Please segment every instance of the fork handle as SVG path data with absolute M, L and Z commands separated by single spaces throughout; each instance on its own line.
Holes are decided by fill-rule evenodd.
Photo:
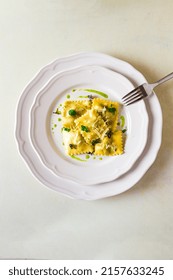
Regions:
M 153 84 L 152 83 L 153 87 L 154 88 L 159 85 L 173 78 L 173 72 L 171 73 L 159 80 Z

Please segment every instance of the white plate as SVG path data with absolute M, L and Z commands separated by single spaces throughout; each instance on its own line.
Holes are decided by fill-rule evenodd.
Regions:
M 89 88 L 104 92 L 109 96 L 109 100 L 121 102 L 123 96 L 134 88 L 131 82 L 123 76 L 117 73 L 102 67 L 96 66 L 88 66 L 74 69 L 55 75 L 48 83 L 38 94 L 31 112 L 31 140 L 43 163 L 57 175 L 81 184 L 91 185 L 111 181 L 119 177 L 130 169 L 144 149 L 147 141 L 148 123 L 148 117 L 145 105 L 143 101 L 138 102 L 131 106 L 124 107 L 123 115 L 125 116 L 127 128 L 127 137 L 125 145 L 125 153 L 119 156 L 109 157 L 97 157 L 92 156 L 87 160 L 83 157 L 79 157 L 84 161 L 78 161 L 66 155 L 64 150 L 61 129 L 60 116 L 53 114 L 57 107 L 65 101 L 67 95 L 70 95 L 71 99 L 76 100 L 82 93 L 78 91 L 73 92 L 73 88 Z
M 99 199 L 119 194 L 129 189 L 138 182 L 153 163 L 156 157 L 161 144 L 162 126 L 162 115 L 160 105 L 155 94 L 153 94 L 148 98 L 145 101 L 146 106 L 149 117 L 148 137 L 146 146 L 142 154 L 134 165 L 131 170 L 116 180 L 98 185 L 94 185 L 90 186 L 86 185 L 81 185 L 59 177 L 52 172 L 42 164 L 30 141 L 29 126 L 29 115 L 30 109 L 38 91 L 45 85 L 51 77 L 57 73 L 76 67 L 95 64 L 106 67 L 119 73 L 127 77 L 136 86 L 145 82 L 146 82 L 144 76 L 129 64 L 123 61 L 101 53 L 82 53 L 56 60 L 43 68 L 27 86 L 21 96 L 17 107 L 16 122 L 16 136 L 19 152 L 36 178 L 46 186 L 72 198 L 90 200 Z

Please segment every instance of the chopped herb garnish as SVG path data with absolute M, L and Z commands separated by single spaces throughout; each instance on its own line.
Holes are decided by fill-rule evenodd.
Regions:
M 61 118 L 58 118 L 58 121 L 61 121 Z
M 69 144 L 69 147 L 72 149 L 76 149 L 77 147 L 77 145 L 73 144 Z
M 86 96 L 91 100 L 95 98 L 93 97 L 95 96 L 91 95 Z
M 86 132 L 90 132 L 89 131 L 88 127 L 87 127 L 83 125 L 81 125 L 81 130 Z
M 61 111 L 58 110 L 58 107 L 55 112 L 52 113 L 57 114 L 59 114 L 57 115 L 61 114 Z
M 70 95 L 69 94 L 65 97 L 69 99 L 70 99 Z
M 108 138 L 111 138 L 112 134 L 112 131 L 110 129 L 106 134 Z
M 63 130 L 69 132 L 70 130 L 70 128 L 63 127 Z
M 85 158 L 88 159 L 91 157 L 88 155 L 87 154 Z
M 124 129 L 123 128 L 122 133 L 124 133 L 128 130 L 126 129 Z
M 115 114 L 116 108 L 112 107 L 108 108 L 108 111 L 112 113 L 113 114 Z
M 57 126 L 57 124 L 54 124 L 55 129 Z
M 76 115 L 76 111 L 73 109 L 72 109 L 68 111 L 69 115 L 71 116 L 75 116 Z
M 96 139 L 92 141 L 92 145 L 96 145 L 96 144 L 101 142 L 102 141 L 98 138 L 99 139 Z
M 92 155 L 93 153 L 94 152 L 89 152 L 86 154 L 88 154 Z

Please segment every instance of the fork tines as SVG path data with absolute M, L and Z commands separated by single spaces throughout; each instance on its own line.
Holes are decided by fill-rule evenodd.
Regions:
M 138 87 L 133 90 L 127 94 L 122 98 L 122 101 L 126 106 L 134 103 L 142 99 L 147 96 L 147 94 L 143 86 L 144 85 L 142 85 Z

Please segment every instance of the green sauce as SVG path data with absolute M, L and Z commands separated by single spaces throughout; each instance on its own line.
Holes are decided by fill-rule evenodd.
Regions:
M 88 98 L 88 96 L 77 96 L 80 98 Z
M 91 89 L 84 89 L 84 91 L 85 91 L 98 94 L 105 98 L 108 98 L 108 95 L 105 93 L 97 90 Z
M 92 89 L 73 89 L 72 92 L 75 92 L 76 90 L 80 91 L 84 91 L 97 94 L 100 95 L 105 98 L 108 98 L 108 95 L 105 93 L 104 92 Z
M 85 158 L 88 159 L 91 157 L 88 155 L 87 154 Z
M 124 116 L 120 116 L 121 126 L 123 128 L 125 124 L 125 117 Z
M 73 155 L 70 157 L 79 161 L 85 162 L 87 161 Z

